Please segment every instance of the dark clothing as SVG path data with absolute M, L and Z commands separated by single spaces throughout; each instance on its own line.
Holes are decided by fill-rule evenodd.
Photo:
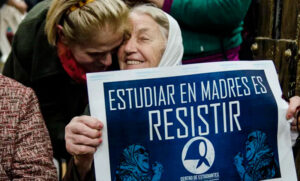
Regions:
M 251 0 L 229 0 L 231 1 L 223 0 L 165 0 L 164 3 L 163 10 L 173 16 L 178 22 L 181 27 L 184 47 L 184 52 L 183 63 L 187 60 L 197 59 L 196 58 L 209 56 L 225 52 L 227 50 L 239 47 L 242 41 L 241 33 L 243 29 L 243 20 L 249 7 Z
M 42 1 L 44 0 L 24 0 L 28 7 L 27 11 L 29 11 L 37 4 Z
M 0 8 L 8 1 L 6 0 L 0 0 Z
M 74 157 L 72 157 L 68 164 L 67 170 L 65 175 L 63 179 L 63 181 L 79 181 L 80 179 L 80 177 L 74 162 Z M 95 181 L 96 179 L 95 174 L 94 161 L 91 168 L 91 170 L 86 174 L 85 178 L 85 181 Z M 90 111 L 89 106 L 87 106 L 84 111 L 83 115 L 90 115 Z
M 80 180 L 79 175 L 79 174 L 74 163 L 74 159 L 72 158 L 69 163 L 68 166 L 67 172 L 64 177 L 63 180 L 64 181 L 78 181 Z M 84 180 L 87 181 L 94 181 L 96 180 L 95 175 L 94 163 L 93 162 L 91 169 L 87 174 L 88 175 L 86 175 Z
M 16 80 L 33 89 L 36 93 L 41 105 L 41 110 L 50 134 L 55 158 L 64 158 L 68 159 L 70 157 L 65 148 L 64 131 L 65 127 L 73 117 L 82 114 L 87 104 L 87 94 L 86 85 L 81 85 L 72 80 L 64 70 L 57 55 L 56 48 L 49 45 L 44 30 L 47 12 L 50 4 L 50 0 L 41 2 L 37 5 L 29 12 L 24 20 L 20 25 L 18 30 L 15 35 L 12 47 L 12 51 L 4 67 L 3 74 Z

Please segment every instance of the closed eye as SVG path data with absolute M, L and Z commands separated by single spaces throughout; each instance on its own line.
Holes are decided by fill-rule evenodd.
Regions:
M 139 39 L 142 41 L 146 41 L 150 40 L 150 38 L 145 36 L 141 36 Z

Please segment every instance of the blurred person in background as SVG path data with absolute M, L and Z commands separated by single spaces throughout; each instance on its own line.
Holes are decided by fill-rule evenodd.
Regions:
M 11 50 L 11 40 L 13 35 L 16 31 L 19 25 L 24 17 L 27 10 L 27 4 L 22 0 L 0 0 L 0 53 L 0 62 L 5 62 Z
M 11 6 L 15 8 L 22 14 L 24 14 L 27 10 L 27 5 L 24 1 L 20 0 L 0 0 L 0 7 L 1 9 L 3 5 L 4 7 L 4 4 Z

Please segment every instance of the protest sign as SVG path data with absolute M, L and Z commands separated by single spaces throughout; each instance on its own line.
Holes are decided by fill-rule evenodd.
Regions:
M 272 61 L 241 61 L 235 62 L 206 63 L 171 67 L 133 70 L 126 70 L 114 72 L 92 73 L 87 75 L 89 99 L 91 115 L 104 122 L 103 135 L 103 141 L 95 154 L 95 169 L 97 181 L 105 181 L 124 180 L 159 181 L 234 180 L 260 180 L 264 179 L 277 180 L 296 180 L 295 168 L 292 154 L 290 133 L 289 126 L 285 118 L 287 104 L 281 98 L 281 92 L 275 68 Z

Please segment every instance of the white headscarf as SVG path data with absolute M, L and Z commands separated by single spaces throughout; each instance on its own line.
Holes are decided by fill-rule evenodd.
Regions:
M 167 43 L 166 48 L 159 64 L 158 67 L 174 66 L 183 64 L 182 63 L 183 51 L 183 47 L 181 31 L 179 26 L 176 20 L 168 14 L 166 13 L 164 14 L 167 16 L 169 23 L 169 30 Z

